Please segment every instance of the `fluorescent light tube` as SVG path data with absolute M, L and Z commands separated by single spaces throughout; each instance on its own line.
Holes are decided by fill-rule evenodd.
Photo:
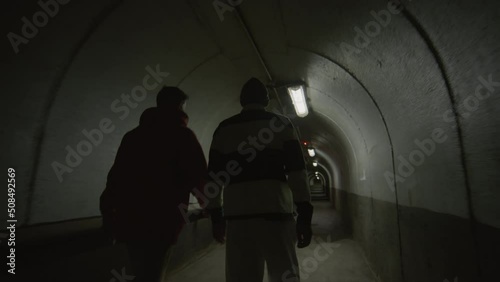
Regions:
M 315 150 L 311 148 L 309 150 L 308 148 L 308 153 L 310 157 L 314 157 L 315 155 Z
M 305 97 L 304 87 L 302 85 L 298 86 L 290 87 L 288 89 L 289 94 L 291 98 L 296 112 L 298 117 L 304 117 L 308 115 L 308 108 Z

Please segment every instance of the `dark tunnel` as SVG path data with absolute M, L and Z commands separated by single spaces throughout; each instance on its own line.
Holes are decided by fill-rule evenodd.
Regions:
M 309 247 L 297 250 L 302 281 L 464 282 L 498 281 L 500 261 L 500 143 L 494 139 L 500 137 L 500 5 L 499 1 L 361 0 L 352 1 L 330 0 L 113 0 L 91 1 L 48 0 L 21 0 L 2 3 L 1 81 L 3 102 L 1 139 L 2 167 L 10 179 L 15 178 L 15 190 L 6 184 L 0 196 L 2 204 L 0 235 L 5 281 L 134 281 L 126 251 L 121 244 L 109 245 L 102 239 L 99 200 L 123 135 L 138 125 L 141 112 L 155 105 L 155 97 L 162 86 L 177 86 L 190 96 L 185 111 L 207 159 L 212 137 L 219 122 L 241 111 L 239 96 L 243 84 L 252 76 L 265 83 L 271 100 L 266 110 L 291 118 L 302 145 L 315 212 L 312 221 L 313 241 Z M 190 221 L 183 229 L 166 270 L 166 281 L 224 281 L 224 246 L 212 240 L 210 220 L 200 216 L 200 206 L 192 195 L 189 208 Z M 303 102 L 292 94 L 296 89 L 303 89 Z

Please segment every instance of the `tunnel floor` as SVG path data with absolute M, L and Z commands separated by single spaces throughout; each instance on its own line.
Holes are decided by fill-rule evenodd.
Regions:
M 331 207 L 330 202 L 314 202 L 315 210 L 313 218 L 313 241 L 309 247 L 302 249 L 297 249 L 298 258 L 301 277 L 301 281 L 328 282 L 365 282 L 378 281 L 373 274 L 363 255 L 362 251 L 356 242 L 346 236 L 344 231 L 341 226 L 339 216 Z M 224 281 L 225 245 L 214 244 L 201 256 L 196 260 L 191 262 L 179 269 L 171 271 L 165 281 L 178 282 L 183 282 L 203 280 L 203 281 L 216 282 Z M 267 282 L 267 272 L 265 272 L 263 281 Z

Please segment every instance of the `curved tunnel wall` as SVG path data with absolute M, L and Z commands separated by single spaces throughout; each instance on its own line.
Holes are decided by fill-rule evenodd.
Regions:
M 481 271 L 484 278 L 492 274 L 499 253 L 498 166 L 499 86 L 491 81 L 499 81 L 499 40 L 493 28 L 499 26 L 499 7 L 495 1 L 460 1 L 436 3 L 432 1 L 407 1 L 401 14 L 392 13 L 383 28 L 362 40 L 356 28 L 364 29 L 388 8 L 386 1 L 247 1 L 237 7 L 248 26 L 275 81 L 304 80 L 306 84 L 312 111 L 337 125 L 311 130 L 307 134 L 328 152 L 341 154 L 348 168 L 346 184 L 337 191 L 354 236 L 362 245 L 376 272 L 386 281 L 442 280 L 453 275 L 475 282 Z M 243 82 L 251 75 L 266 80 L 266 75 L 238 21 L 236 9 L 223 12 L 223 21 L 210 1 L 148 1 L 71 2 L 60 6 L 59 12 L 15 55 L 7 39 L 3 41 L 2 78 L 7 109 L 1 113 L 5 124 L 2 134 L 2 148 L 9 148 L 2 159 L 4 167 L 13 166 L 17 169 L 19 213 L 25 225 L 98 215 L 97 199 L 105 184 L 105 177 L 123 134 L 134 127 L 142 110 L 154 105 L 154 97 L 161 84 L 178 85 L 192 96 L 187 107 L 191 126 L 207 152 L 213 131 L 220 120 L 239 111 L 238 92 Z M 103 118 L 109 118 L 115 127 L 89 155 L 59 182 L 52 166 L 54 160 L 64 164 L 68 146 L 74 147 L 85 138 L 81 131 L 97 128 Z M 149 67 L 169 73 L 134 108 L 128 105 L 130 114 L 112 108 L 110 104 L 142 83 Z M 8 32 L 20 33 L 23 15 L 29 17 L 41 8 L 34 3 L 19 0 L 5 18 Z M 424 151 L 416 144 L 435 139 L 435 147 L 412 171 L 402 163 Z M 329 138 L 337 138 L 344 149 L 329 148 Z M 394 172 L 401 176 L 391 183 L 387 175 Z

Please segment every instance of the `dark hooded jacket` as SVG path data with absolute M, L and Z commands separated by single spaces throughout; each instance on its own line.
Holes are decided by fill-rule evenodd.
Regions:
M 195 188 L 202 191 L 206 174 L 206 161 L 200 145 L 195 135 L 187 126 L 187 115 L 183 112 L 178 110 L 165 113 L 155 108 L 150 108 L 145 111 L 141 117 L 140 125 L 125 135 L 118 150 L 115 161 L 108 175 L 106 188 L 101 197 L 101 211 L 103 215 L 104 225 L 112 231 L 115 238 L 119 241 L 159 240 L 175 243 L 180 232 L 186 221 L 185 208 L 188 204 L 190 192 Z

